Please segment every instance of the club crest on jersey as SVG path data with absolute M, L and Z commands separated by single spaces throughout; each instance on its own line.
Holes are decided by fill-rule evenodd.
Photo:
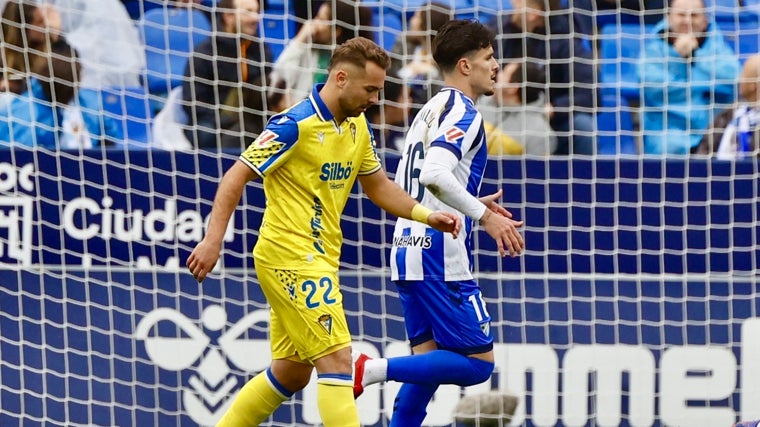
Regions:
M 275 141 L 279 136 L 279 135 L 268 129 L 261 133 L 254 143 L 255 146 L 262 148 L 266 146 L 271 142 Z
M 454 126 L 446 131 L 444 135 L 445 136 L 445 140 L 450 143 L 454 143 L 465 135 L 465 132 L 458 128 L 459 127 Z
M 356 135 L 357 131 L 356 124 L 353 122 L 351 122 L 349 126 L 352 137 L 354 143 L 356 143 Z
M 318 321 L 323 328 L 325 329 L 328 334 L 331 334 L 332 326 L 332 319 L 331 315 L 327 314 L 322 314 L 324 315 L 319 316 Z
M 482 323 L 480 326 L 481 330 L 484 334 L 486 336 L 490 336 L 490 323 L 486 322 L 487 323 Z

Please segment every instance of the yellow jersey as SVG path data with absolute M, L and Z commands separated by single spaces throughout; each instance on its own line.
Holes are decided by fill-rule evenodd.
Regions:
M 253 251 L 255 262 L 263 266 L 287 269 L 338 270 L 342 240 L 340 218 L 357 177 L 374 173 L 381 168 L 375 149 L 375 143 L 367 120 L 362 113 L 359 117 L 350 117 L 338 124 L 318 94 L 324 84 L 317 84 L 310 96 L 291 108 L 271 118 L 266 128 L 239 158 L 263 179 L 266 202 L 266 206 L 258 240 Z

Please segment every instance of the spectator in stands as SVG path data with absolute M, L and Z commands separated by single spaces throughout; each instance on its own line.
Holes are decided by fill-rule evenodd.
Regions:
M 60 39 L 61 33 L 60 15 L 56 9 L 48 5 L 38 6 L 35 1 L 25 0 L 9 0 L 3 9 L 2 16 L 2 52 L 0 62 L 3 72 L 0 82 L 0 91 L 21 94 L 27 90 L 27 80 L 31 69 L 47 61 L 51 44 Z
M 592 154 L 596 151 L 593 135 L 596 126 L 593 112 L 598 103 L 594 84 L 598 81 L 591 51 L 577 38 L 571 33 L 568 15 L 548 13 L 549 9 L 547 0 L 512 0 L 513 10 L 511 14 L 499 16 L 500 31 L 497 55 L 503 60 L 518 59 L 545 65 L 547 82 L 549 86 L 548 97 L 552 113 L 550 122 L 558 137 L 557 154 Z
M 694 152 L 698 154 L 708 154 L 717 153 L 718 158 L 734 158 L 745 152 L 756 152 L 760 146 L 760 54 L 748 58 L 743 67 L 739 80 L 739 94 L 743 102 L 726 109 L 716 117 Z
M 430 2 L 417 9 L 408 22 L 407 30 L 398 37 L 391 51 L 392 64 L 389 72 L 398 76 L 411 84 L 413 89 L 412 96 L 415 102 L 422 104 L 439 91 L 442 81 L 440 73 L 432 57 L 431 42 L 440 27 L 452 19 L 452 10 L 447 6 L 437 2 Z
M 230 127 L 230 132 L 224 133 L 220 136 L 221 149 L 244 149 L 262 132 L 271 116 L 284 110 L 291 104 L 284 85 L 284 81 L 280 81 L 277 87 L 269 89 L 264 86 L 266 80 L 262 78 L 251 85 L 246 84 L 239 90 L 231 90 L 225 105 L 228 109 L 222 110 L 226 120 L 234 122 Z
M 29 79 L 28 89 L 23 93 L 15 97 L 0 110 L 0 140 L 12 144 L 42 147 L 54 149 L 59 147 L 62 135 L 63 108 L 76 97 L 76 88 L 80 67 L 78 63 L 76 51 L 63 40 L 59 39 L 51 45 L 50 57 L 47 61 L 38 62 L 32 70 L 34 76 Z
M 518 155 L 523 154 L 523 147 L 516 139 L 506 133 L 491 122 L 484 120 L 483 123 L 487 146 L 489 155 L 494 156 Z
M 146 66 L 144 49 L 135 26 L 122 2 L 118 0 L 83 1 L 79 0 L 47 0 L 60 12 L 62 32 L 68 43 L 77 51 L 81 69 L 78 95 L 71 108 L 66 108 L 63 126 L 76 132 L 65 132 L 66 140 L 63 145 L 82 147 L 119 144 L 124 138 L 123 123 L 120 118 L 104 114 L 103 110 L 104 90 L 120 90 L 124 88 L 141 87 L 141 76 Z M 74 134 L 78 135 L 72 140 L 67 139 Z
M 377 148 L 385 148 L 400 151 L 404 143 L 404 132 L 408 123 L 411 104 L 411 91 L 409 86 L 400 82 L 398 78 L 391 78 L 386 80 L 383 92 L 384 98 L 381 102 L 368 108 L 365 115 L 372 126 L 374 140 Z
M 739 72 L 739 61 L 715 24 L 706 15 L 703 0 L 673 0 L 668 9 L 668 16 L 653 28 L 654 37 L 648 37 L 639 61 L 639 75 L 643 92 L 641 127 L 643 132 L 644 154 L 687 154 L 699 144 L 707 128 L 721 105 L 733 103 L 735 96 L 735 82 Z
M 190 121 L 190 126 L 185 131 L 186 138 L 197 148 L 219 148 L 219 133 L 229 131 L 237 121 L 229 119 L 229 115 L 221 113 L 227 108 L 223 106 L 232 91 L 240 90 L 241 84 L 251 84 L 267 82 L 270 71 L 268 64 L 272 63 L 272 54 L 261 38 L 256 37 L 260 18 L 259 0 L 221 0 L 216 8 L 221 12 L 218 25 L 221 30 L 196 47 L 188 62 L 182 87 L 183 107 Z
M 287 45 L 278 58 L 273 69 L 272 81 L 284 80 L 292 102 L 299 102 L 309 94 L 315 83 L 325 82 L 327 75 L 327 67 L 333 48 L 356 36 L 374 39 L 373 33 L 369 30 L 372 23 L 372 10 L 351 0 L 335 0 L 322 3 L 314 17 L 303 24 L 294 38 Z
M 140 41 L 139 35 L 122 2 L 118 0 L 101 0 L 93 1 L 71 0 L 49 0 L 60 12 L 63 33 L 70 45 L 77 50 L 82 68 L 82 74 L 80 83 L 83 88 L 100 89 L 110 87 L 133 87 L 141 85 L 141 75 L 145 67 L 144 49 Z
M 544 92 L 546 80 L 544 70 L 534 62 L 520 60 L 506 63 L 502 68 L 497 78 L 497 89 L 493 98 L 497 107 L 497 116 L 494 121 L 502 131 L 517 141 L 523 153 L 533 155 L 546 156 L 555 152 L 557 145 L 557 138 L 549 122 L 550 112 L 550 106 L 545 99 Z

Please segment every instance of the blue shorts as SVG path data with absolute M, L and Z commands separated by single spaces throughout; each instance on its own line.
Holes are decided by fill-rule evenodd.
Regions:
M 493 347 L 493 337 L 490 327 L 491 319 L 479 288 L 475 280 L 459 281 L 445 281 L 430 280 L 426 281 L 396 281 L 405 319 L 406 331 L 412 346 L 434 339 L 440 349 L 444 349 L 467 355 L 490 351 Z

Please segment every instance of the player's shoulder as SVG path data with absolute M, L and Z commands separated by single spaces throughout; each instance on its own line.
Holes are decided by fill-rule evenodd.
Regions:
M 288 134 L 297 135 L 299 132 L 299 126 L 315 115 L 315 111 L 310 102 L 304 102 L 302 101 L 283 111 L 272 116 L 269 121 L 266 128 L 278 134 Z
M 291 107 L 276 115 L 275 117 L 280 116 L 287 117 L 291 120 L 296 123 L 303 121 L 309 118 L 314 116 L 316 112 L 315 108 L 312 102 L 307 98 L 295 104 Z
M 472 100 L 461 91 L 455 88 L 447 87 L 439 91 L 435 96 L 430 99 L 429 103 L 433 108 L 448 112 L 455 111 L 465 112 L 466 111 L 473 111 L 478 112 Z

